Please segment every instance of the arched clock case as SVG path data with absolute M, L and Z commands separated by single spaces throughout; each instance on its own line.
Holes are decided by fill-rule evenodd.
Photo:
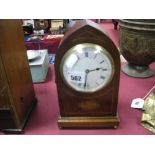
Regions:
M 60 112 L 60 116 L 58 120 L 58 124 L 60 128 L 117 128 L 119 124 L 119 119 L 117 111 L 118 99 L 119 86 L 120 72 L 120 56 L 118 51 L 116 47 L 109 37 L 105 33 L 99 25 L 95 23 L 88 20 L 80 20 L 66 33 L 60 44 L 56 55 L 55 62 L 55 67 L 56 83 L 58 95 L 59 106 Z

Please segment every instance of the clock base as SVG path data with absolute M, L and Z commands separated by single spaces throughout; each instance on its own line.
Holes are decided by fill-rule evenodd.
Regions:
M 117 116 L 113 116 L 109 117 L 60 117 L 58 120 L 59 129 L 60 128 L 114 128 L 116 129 L 119 125 L 119 117 Z

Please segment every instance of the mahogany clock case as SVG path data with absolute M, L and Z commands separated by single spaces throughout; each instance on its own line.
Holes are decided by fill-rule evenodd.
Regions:
M 32 80 L 25 46 L 23 30 L 22 29 L 21 20 L 0 20 L 0 35 L 1 33 L 0 42 L 0 129 L 1 131 L 10 132 L 22 132 L 30 114 L 36 102 L 36 101 Z
M 97 24 L 87 20 L 81 20 L 76 23 L 65 35 L 60 44 L 56 55 L 55 62 L 55 68 L 56 82 L 59 102 L 60 112 L 60 117 L 58 121 L 59 128 L 90 128 L 117 127 L 119 124 L 119 118 L 117 114 L 118 95 L 119 91 L 120 67 L 120 56 L 118 51 L 116 47 L 109 37 L 103 31 Z M 99 45 L 107 50 L 111 56 L 113 60 L 114 73 L 112 78 L 110 82 L 102 89 L 92 93 L 87 93 L 76 91 L 67 85 L 61 75 L 60 69 L 60 65 L 64 55 L 70 49 L 76 45 L 80 44 L 83 43 L 91 43 Z

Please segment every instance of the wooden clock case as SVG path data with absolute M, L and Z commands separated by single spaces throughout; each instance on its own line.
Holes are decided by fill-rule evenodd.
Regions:
M 120 68 L 120 56 L 118 51 L 116 47 L 109 37 L 105 33 L 99 25 L 95 23 L 88 20 L 81 20 L 76 23 L 65 35 L 59 46 L 56 56 L 55 63 L 55 69 L 56 81 L 58 96 L 60 111 L 60 116 L 58 120 L 58 124 L 60 128 L 117 128 L 119 124 L 119 118 L 117 112 L 118 96 L 119 90 Z M 105 48 L 110 54 L 113 59 L 114 65 L 114 72 L 112 80 L 103 88 L 98 91 L 92 93 L 88 93 L 80 92 L 76 91 L 67 85 L 61 75 L 60 71 L 60 67 L 61 61 L 65 53 L 71 48 L 76 45 L 83 43 L 91 43 L 99 45 Z
M 4 132 L 11 132 L 20 133 L 22 132 L 31 113 L 31 112 L 35 105 L 37 100 L 36 99 L 31 76 L 28 59 L 27 57 L 26 48 L 24 41 L 24 33 L 23 33 L 21 20 L 16 20 L 10 19 L 12 20 L 0 20 L 0 36 L 1 34 L 0 41 L 0 130 Z

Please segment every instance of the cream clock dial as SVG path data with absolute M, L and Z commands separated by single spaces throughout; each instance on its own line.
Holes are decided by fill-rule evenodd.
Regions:
M 113 60 L 108 52 L 102 47 L 98 45 L 90 43 L 84 43 L 76 45 L 66 52 L 66 54 L 64 55 L 60 66 L 61 70 L 61 74 L 66 83 L 71 87 L 76 90 L 80 92 L 94 92 L 99 90 L 106 86 L 111 80 L 113 76 L 114 70 L 113 64 Z

